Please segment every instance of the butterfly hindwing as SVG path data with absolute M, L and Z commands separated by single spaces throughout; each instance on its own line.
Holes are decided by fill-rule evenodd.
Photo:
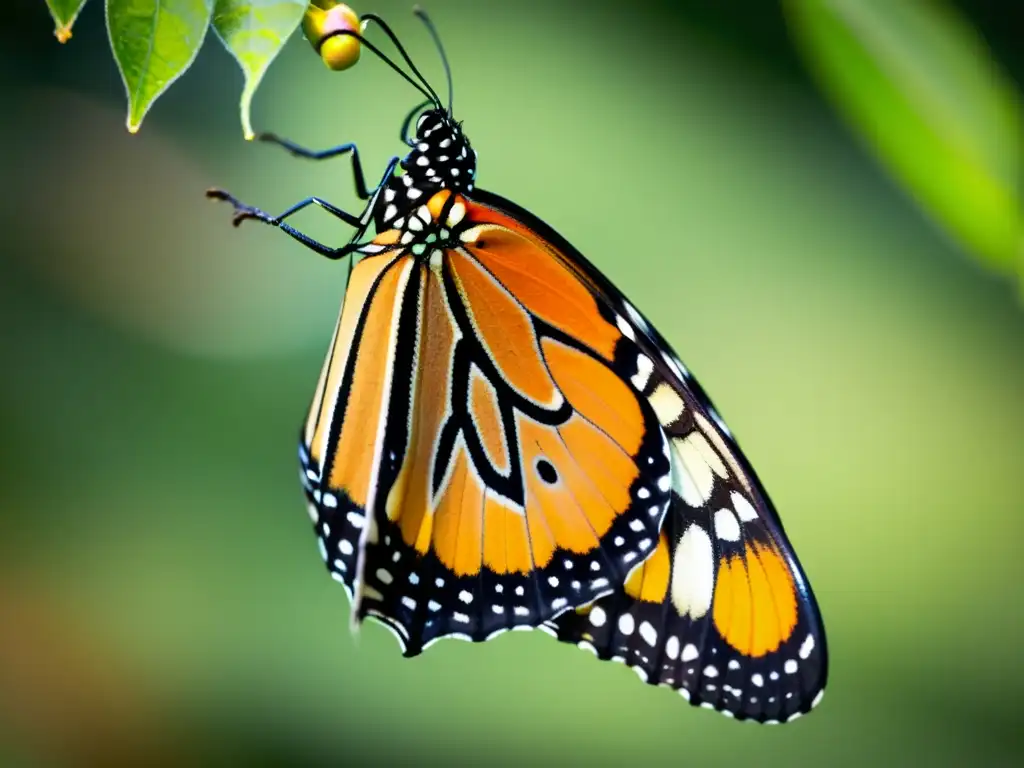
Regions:
M 638 365 L 638 375 L 648 378 L 644 391 L 658 413 L 671 446 L 673 469 L 672 499 L 657 551 L 618 593 L 597 601 L 592 607 L 558 617 L 548 625 L 559 639 L 590 649 L 600 658 L 619 660 L 634 668 L 644 681 L 677 689 L 689 701 L 739 718 L 782 723 L 809 711 L 819 701 L 828 675 L 825 636 L 814 597 L 765 492 L 701 389 L 664 344 L 657 350 L 638 314 L 637 335 L 651 362 Z
M 373 616 L 391 628 L 409 656 L 445 635 L 481 641 L 509 628 L 532 627 L 621 587 L 629 574 L 653 551 L 669 498 L 671 479 L 669 446 L 654 410 L 624 373 L 637 348 L 578 280 L 529 240 L 482 224 L 483 230 L 462 237 L 463 246 L 438 249 L 424 259 L 401 248 L 366 257 L 355 267 L 336 335 L 303 438 L 304 474 L 329 568 L 353 598 L 356 617 Z M 421 208 L 423 224 L 438 226 L 437 216 L 454 214 L 445 194 Z M 464 233 L 477 224 L 464 206 L 454 211 Z M 398 233 L 383 233 L 375 245 L 393 245 Z

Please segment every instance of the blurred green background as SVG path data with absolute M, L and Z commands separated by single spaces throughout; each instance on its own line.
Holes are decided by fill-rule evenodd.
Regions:
M 1024 533 L 1024 315 L 1013 287 L 967 260 L 865 151 L 814 84 L 775 5 L 761 2 L 428 3 L 454 65 L 456 111 L 480 156 L 479 183 L 522 204 L 555 227 L 611 277 L 652 319 L 711 393 L 773 496 L 819 598 L 830 640 L 831 682 L 821 708 L 793 725 L 763 728 L 692 708 L 668 691 L 641 685 L 633 673 L 535 633 L 512 633 L 487 644 L 442 643 L 415 660 L 403 660 L 388 632 L 373 624 L 351 637 L 345 593 L 325 575 L 298 486 L 295 441 L 344 288 L 344 270 L 263 226 L 230 227 L 229 210 L 202 197 L 215 184 L 273 212 L 312 193 L 354 208 L 348 162 L 314 164 L 242 140 L 236 109 L 242 74 L 210 39 L 194 67 L 156 104 L 138 136 L 124 131 L 124 92 L 107 46 L 100 3 L 87 4 L 69 44 L 58 46 L 41 0 L 6 6 L 0 48 L 0 765 L 222 764 L 669 765 L 1021 765 L 1024 674 L 1021 544 Z M 369 178 L 400 148 L 395 133 L 415 94 L 369 54 L 347 74 L 329 73 L 296 34 L 255 98 L 254 124 L 315 148 L 358 141 Z M 1008 3 L 956 3 L 1019 88 L 1023 62 Z M 406 1 L 357 5 L 386 16 L 440 88 L 440 68 Z M 339 243 L 349 232 L 311 210 L 296 219 L 312 235 Z

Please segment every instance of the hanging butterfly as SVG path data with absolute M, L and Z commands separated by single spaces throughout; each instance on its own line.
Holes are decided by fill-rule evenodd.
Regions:
M 476 154 L 452 112 L 452 79 L 443 48 L 430 19 L 417 9 L 440 53 L 449 84 L 446 107 L 383 19 L 368 13 L 353 36 L 426 98 L 405 119 L 399 135 L 412 151 L 391 159 L 377 187 L 367 188 L 354 143 L 315 153 L 268 133 L 259 137 L 310 159 L 351 156 L 356 192 L 367 204 L 358 216 L 311 197 L 274 217 L 218 189 L 207 194 L 235 206 L 234 224 L 250 218 L 274 225 L 328 259 L 348 258 L 349 277 L 339 319 L 300 438 L 301 476 L 323 559 L 351 598 L 353 627 L 370 616 L 390 628 L 408 657 L 446 636 L 482 642 L 508 630 L 538 628 L 634 668 L 646 682 L 674 687 L 689 700 L 741 718 L 778 722 L 808 711 L 821 697 L 827 669 L 825 638 L 815 599 L 766 494 L 707 397 L 661 336 L 593 265 L 548 226 L 512 202 L 475 187 Z M 284 221 L 310 204 L 319 206 L 356 229 L 346 246 L 327 247 Z M 370 22 L 377 25 L 396 47 L 409 73 L 362 36 Z

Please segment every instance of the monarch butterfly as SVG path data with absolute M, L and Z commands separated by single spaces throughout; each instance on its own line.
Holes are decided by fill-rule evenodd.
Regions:
M 277 227 L 331 260 L 348 257 L 348 280 L 339 318 L 300 438 L 301 477 L 322 556 L 350 597 L 353 628 L 369 616 L 391 629 L 406 656 L 415 656 L 443 637 L 485 641 L 507 630 L 541 628 L 562 640 L 631 666 L 644 681 L 677 689 L 687 700 L 741 719 L 771 722 L 791 721 L 819 703 L 828 673 L 825 634 L 815 599 L 769 498 L 708 397 L 660 334 L 610 281 L 563 238 L 520 206 L 476 187 L 476 153 L 452 111 L 452 79 L 446 55 L 431 20 L 417 9 L 439 51 L 449 84 L 446 107 L 382 18 L 368 13 L 354 36 L 424 96 L 401 126 L 400 137 L 411 149 L 403 159 L 392 158 L 376 188 L 367 188 L 354 143 L 315 153 L 269 133 L 259 137 L 309 159 L 350 156 L 357 194 L 367 203 L 359 216 L 312 197 L 274 217 L 216 189 L 207 194 L 234 205 L 234 224 L 252 218 Z M 343 247 L 327 247 L 284 222 L 308 205 L 318 205 L 357 230 Z M 372 22 L 393 42 L 408 71 L 362 37 Z M 363 240 L 372 223 L 377 235 Z

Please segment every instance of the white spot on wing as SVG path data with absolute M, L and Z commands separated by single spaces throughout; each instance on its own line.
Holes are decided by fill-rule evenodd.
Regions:
M 636 389 L 641 391 L 646 387 L 653 369 L 653 363 L 646 355 L 640 354 L 637 358 L 637 373 L 631 377 L 631 382 Z
M 653 626 L 648 621 L 643 621 L 639 627 L 639 633 L 644 640 L 651 646 L 654 647 L 657 642 L 657 632 Z
M 616 315 L 616 323 L 619 330 L 623 335 L 633 341 L 636 341 L 635 333 L 633 329 L 625 319 L 621 315 Z
M 686 530 L 676 546 L 671 584 L 671 600 L 681 617 L 688 615 L 695 619 L 700 618 L 706 614 L 712 603 L 715 571 L 712 543 L 708 535 L 700 525 L 693 523 Z
M 731 498 L 735 510 L 741 521 L 746 522 L 750 522 L 758 519 L 758 515 L 755 509 L 747 499 L 740 493 L 733 491 L 731 494 Z
M 808 635 L 802 644 L 799 650 L 799 655 L 801 659 L 808 659 L 815 646 L 815 641 L 812 634 L 808 634 Z
M 464 204 L 460 202 L 456 202 L 451 208 L 446 222 L 448 227 L 455 227 L 464 217 L 466 213 L 466 209 Z
M 662 382 L 655 389 L 648 398 L 658 420 L 662 426 L 667 426 L 675 422 L 683 413 L 685 406 L 681 397 L 668 383 Z
M 682 662 L 688 662 L 696 659 L 699 655 L 698 650 L 694 644 L 688 643 L 683 649 L 680 658 Z
M 698 432 L 692 432 L 684 438 L 672 438 L 671 442 L 673 459 L 672 464 L 672 473 L 675 490 L 690 507 L 700 507 L 709 499 L 714 486 L 714 473 L 694 441 L 698 439 L 706 444 L 706 439 Z
M 741 534 L 740 526 L 735 516 L 731 510 L 723 508 L 715 512 L 714 521 L 715 532 L 718 538 L 725 541 L 734 542 L 739 541 Z
M 668 641 L 666 642 L 665 651 L 667 657 L 673 661 L 677 658 L 680 650 L 678 637 L 674 635 L 669 637 Z
M 631 635 L 635 627 L 635 622 L 633 616 L 628 613 L 624 613 L 619 617 L 618 626 L 619 631 L 624 635 L 627 636 Z
M 604 610 L 601 607 L 597 606 L 591 610 L 589 617 L 590 623 L 595 627 L 602 627 L 606 622 L 607 616 Z

